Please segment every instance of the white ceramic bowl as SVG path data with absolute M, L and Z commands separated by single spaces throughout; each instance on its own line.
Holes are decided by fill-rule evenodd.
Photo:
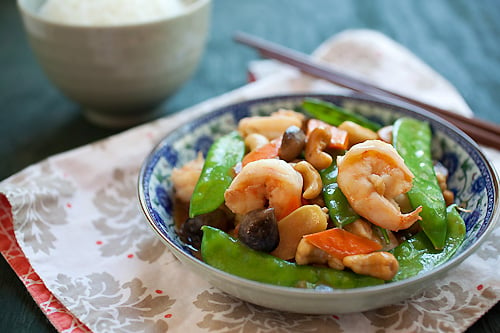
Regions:
M 321 314 L 355 312 L 364 311 L 395 303 L 418 293 L 432 281 L 441 277 L 451 268 L 459 264 L 475 250 L 493 228 L 500 216 L 498 179 L 493 168 L 474 142 L 462 132 L 442 119 L 422 111 L 398 107 L 361 97 L 330 95 L 318 95 L 314 96 L 356 111 L 382 124 L 391 124 L 399 117 L 408 116 L 429 122 L 433 131 L 433 157 L 449 169 L 448 187 L 456 194 L 456 202 L 465 204 L 470 213 L 461 213 L 465 221 L 467 230 L 466 237 L 456 254 L 446 263 L 432 270 L 402 281 L 377 286 L 343 290 L 324 291 L 283 287 L 260 283 L 237 277 L 218 270 L 195 258 L 191 253 L 188 246 L 182 242 L 174 230 L 174 222 L 172 217 L 173 193 L 170 175 L 173 168 L 181 166 L 195 157 L 198 151 L 206 152 L 214 139 L 234 129 L 241 118 L 252 115 L 268 114 L 281 107 L 297 109 L 305 95 L 271 97 L 248 101 L 220 109 L 193 121 L 169 134 L 151 153 L 144 163 L 139 176 L 139 199 L 146 217 L 151 226 L 172 252 L 189 268 L 223 291 L 247 301 L 271 308 L 295 312 Z
M 185 9 L 178 15 L 145 23 L 107 26 L 89 26 L 54 23 L 39 15 L 39 9 L 46 0 L 18 0 L 18 5 L 31 46 L 41 66 L 48 77 L 65 95 L 83 106 L 85 114 L 92 122 L 111 127 L 124 127 L 148 120 L 155 116 L 157 106 L 180 87 L 193 74 L 201 57 L 209 30 L 211 0 L 181 0 L 185 5 Z

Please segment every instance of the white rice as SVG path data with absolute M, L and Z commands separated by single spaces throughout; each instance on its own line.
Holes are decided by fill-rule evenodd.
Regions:
M 50 21 L 61 23 L 91 26 L 103 26 L 129 24 L 152 21 L 178 15 L 185 7 L 181 0 L 47 0 L 40 9 L 40 15 Z

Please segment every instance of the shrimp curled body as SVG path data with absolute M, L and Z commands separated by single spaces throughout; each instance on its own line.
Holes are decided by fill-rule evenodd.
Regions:
M 276 159 L 262 159 L 250 163 L 243 167 L 240 173 L 235 177 L 230 186 L 226 191 L 224 196 L 226 205 L 231 211 L 237 214 L 245 214 L 253 210 L 265 208 L 267 204 L 275 210 L 276 218 L 280 220 L 301 206 L 301 201 L 303 181 L 301 174 L 294 170 L 294 168 L 285 161 Z
M 407 192 L 411 189 L 414 176 L 392 145 L 379 140 L 368 140 L 351 147 L 343 157 L 338 157 L 338 175 L 337 179 L 339 187 L 352 207 L 357 213 L 376 225 L 394 231 L 405 229 L 409 228 L 414 222 L 421 219 L 419 214 L 423 207 L 418 207 L 410 213 L 403 214 L 394 198 Z

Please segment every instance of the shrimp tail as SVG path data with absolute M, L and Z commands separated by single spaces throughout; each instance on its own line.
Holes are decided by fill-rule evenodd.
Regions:
M 422 220 L 421 216 L 419 215 L 422 210 L 422 206 L 420 206 L 416 208 L 416 209 L 409 213 L 401 214 L 401 220 L 398 228 L 395 228 L 398 230 L 392 230 L 395 231 L 402 230 L 408 228 L 416 222 L 420 220 Z

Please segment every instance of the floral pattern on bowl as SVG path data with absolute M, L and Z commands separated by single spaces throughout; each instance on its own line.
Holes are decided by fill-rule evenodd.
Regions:
M 383 125 L 391 124 L 404 115 L 430 122 L 433 133 L 432 153 L 434 159 L 443 164 L 449 171 L 448 187 L 455 193 L 455 202 L 468 211 L 461 213 L 465 221 L 467 230 L 466 238 L 459 250 L 449 262 L 431 271 L 410 279 L 380 287 L 361 288 L 374 290 L 368 293 L 372 297 L 385 288 L 392 285 L 401 292 L 366 305 L 361 302 L 353 302 L 353 311 L 366 310 L 394 302 L 408 296 L 422 288 L 417 287 L 419 279 L 430 279 L 436 273 L 442 273 L 463 260 L 473 252 L 491 229 L 498 214 L 498 183 L 495 172 L 475 143 L 452 125 L 437 117 L 424 111 L 404 108 L 375 101 L 364 97 L 333 95 L 290 95 L 271 97 L 247 101 L 216 110 L 174 131 L 161 141 L 146 160 L 140 173 L 139 182 L 139 195 L 142 207 L 152 227 L 180 260 L 189 265 L 203 265 L 204 274 L 210 274 L 213 269 L 192 256 L 189 246 L 182 242 L 174 230 L 175 224 L 173 220 L 173 192 L 170 177 L 173 168 L 180 167 L 197 156 L 199 151 L 205 155 L 212 142 L 217 138 L 235 129 L 241 118 L 254 115 L 267 115 L 281 108 L 300 110 L 301 101 L 306 97 L 316 97 L 333 103 L 359 113 Z M 232 288 L 217 282 L 219 278 L 228 278 L 230 283 L 239 284 L 243 279 L 225 276 L 219 271 L 217 276 L 208 280 L 225 291 L 238 297 L 266 306 L 293 311 L 297 309 L 283 302 L 263 301 L 245 294 L 239 294 Z M 272 286 L 262 287 L 262 284 L 246 281 L 254 293 L 256 289 L 279 290 L 279 295 L 290 293 L 297 295 L 320 293 L 312 290 L 292 291 L 288 288 Z M 311 304 L 309 313 L 350 312 L 337 309 L 334 301 L 328 309 Z M 404 289 L 406 282 L 413 287 Z M 347 291 L 337 291 L 345 296 Z M 305 312 L 302 304 L 300 312 Z M 357 296 L 362 298 L 358 292 L 354 292 Z

